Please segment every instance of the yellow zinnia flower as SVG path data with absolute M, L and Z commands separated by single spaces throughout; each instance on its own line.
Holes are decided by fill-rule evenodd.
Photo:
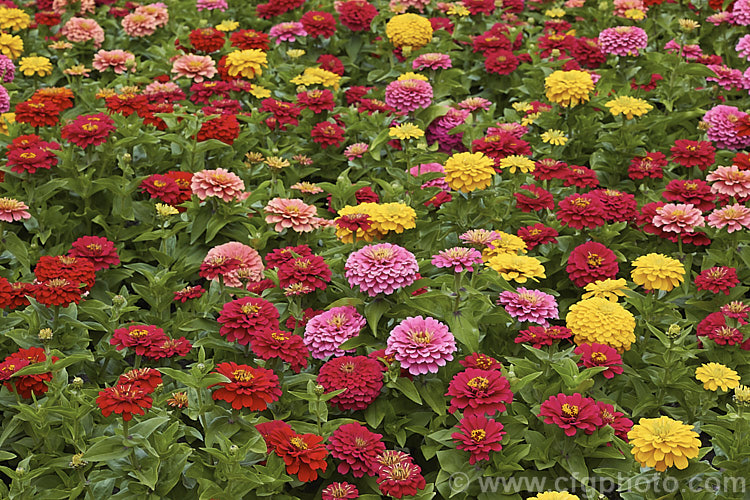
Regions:
M 637 21 L 639 21 L 645 19 L 646 15 L 646 14 L 643 10 L 637 9 L 633 8 L 635 9 L 629 9 L 624 12 L 625 17 L 632 20 Z
M 743 405 L 750 405 L 750 387 L 744 385 L 740 385 L 735 388 L 733 397 L 736 402 Z
M 645 114 L 654 107 L 642 99 L 625 96 L 620 96 L 604 104 L 607 106 L 614 117 L 622 113 L 625 118 L 630 119 L 636 116 L 641 116 Z
M 446 183 L 453 189 L 468 192 L 478 189 L 483 189 L 489 186 L 495 173 L 493 160 L 482 153 L 473 153 L 465 152 L 452 155 L 446 162 L 444 166 Z
M 233 77 L 241 76 L 245 78 L 251 79 L 258 75 L 262 75 L 262 67 L 268 67 L 266 53 L 257 49 L 251 49 L 247 50 L 237 50 L 229 53 L 226 60 L 226 66 L 229 75 Z
M 589 93 L 594 89 L 594 84 L 590 74 L 584 71 L 574 70 L 569 71 L 557 70 L 548 76 L 545 80 L 546 97 L 551 101 L 556 103 L 564 107 L 571 107 L 589 100 Z
M 613 302 L 617 302 L 619 297 L 626 295 L 623 291 L 627 289 L 627 283 L 625 279 L 608 279 L 604 280 L 598 280 L 585 286 L 586 293 L 582 294 L 582 299 L 586 299 L 592 297 L 598 297 L 607 299 Z
M 517 169 L 524 173 L 529 173 L 534 171 L 535 167 L 535 162 L 521 155 L 510 155 L 500 160 L 498 167 L 504 171 L 508 169 L 511 173 L 515 173 Z
M 386 34 L 391 43 L 398 48 L 403 48 L 418 49 L 428 44 L 432 40 L 433 29 L 429 20 L 416 14 L 410 13 L 393 16 L 388 22 L 386 26 Z
M 161 203 L 155 203 L 155 210 L 158 216 L 162 218 L 166 219 L 173 215 L 180 213 L 176 208 L 170 205 Z
M 720 387 L 724 391 L 736 388 L 740 385 L 740 378 L 737 372 L 721 364 L 720 363 L 706 363 L 697 368 L 695 373 L 696 379 L 704 383 L 704 389 L 713 391 L 717 391 Z
M 487 265 L 499 273 L 505 280 L 509 281 L 513 280 L 519 283 L 526 283 L 528 279 L 539 281 L 535 278 L 546 278 L 545 270 L 540 261 L 533 257 L 504 253 L 490 258 Z
M 631 277 L 636 285 L 641 285 L 648 290 L 661 290 L 670 291 L 677 286 L 683 281 L 685 272 L 684 266 L 677 260 L 661 254 L 651 253 L 637 258 L 633 263 L 634 268 L 631 272 Z
M 318 84 L 321 84 L 325 87 L 333 87 L 336 91 L 339 87 L 339 82 L 341 78 L 339 75 L 321 68 L 306 68 L 303 73 L 291 80 L 292 84 L 306 86 Z
M 372 220 L 373 228 L 385 235 L 388 231 L 394 231 L 399 234 L 406 229 L 411 229 L 416 227 L 415 221 L 416 217 L 416 213 L 413 208 L 402 203 L 387 203 L 379 205 L 379 208 L 370 214 Z
M 271 91 L 264 87 L 256 84 L 252 84 L 250 88 L 250 94 L 259 99 L 267 98 L 271 96 Z
M 411 123 L 404 123 L 389 128 L 389 137 L 395 137 L 401 140 L 405 140 L 415 138 L 419 138 L 424 136 L 424 131 L 417 126 Z
M 552 129 L 554 130 L 547 130 L 541 134 L 541 138 L 543 142 L 561 146 L 567 144 L 568 138 L 564 134 L 563 130 Z
M 7 135 L 9 134 L 9 125 L 15 123 L 15 113 L 9 112 L 8 113 L 4 113 L 0 115 L 0 134 Z
M 653 419 L 643 418 L 628 433 L 629 442 L 633 447 L 631 451 L 635 458 L 642 466 L 653 467 L 658 471 L 665 471 L 667 467 L 675 466 L 681 470 L 687 468 L 689 464 L 688 459 L 698 457 L 700 445 L 699 436 L 691 426 L 665 416 Z
M 228 32 L 236 30 L 239 26 L 239 22 L 232 20 L 225 20 L 214 27 L 219 31 Z
M 429 79 L 425 76 L 417 73 L 411 72 L 407 72 L 402 74 L 397 78 L 397 81 L 410 80 L 416 79 L 417 80 L 428 81 Z
M 461 17 L 465 17 L 470 15 L 470 10 L 460 3 L 454 1 L 450 6 L 446 12 L 446 14 L 451 15 L 457 15 Z
M 53 68 L 49 58 L 38 56 L 27 57 L 21 58 L 19 62 L 19 70 L 26 76 L 30 76 L 37 75 L 42 77 L 51 74 Z
M 629 350 L 635 339 L 635 320 L 632 314 L 619 304 L 603 298 L 591 297 L 580 301 L 570 306 L 569 310 L 566 316 L 566 325 L 574 335 L 574 341 L 577 345 L 596 343 L 605 344 L 617 349 L 620 353 Z
M 528 498 L 527 500 L 580 500 L 579 497 L 568 492 L 547 491 L 539 494 L 533 497 Z
M 11 59 L 15 59 L 23 53 L 24 47 L 23 40 L 18 36 L 12 35 L 4 32 L 0 32 L 0 52 Z
M 559 18 L 563 17 L 566 13 L 567 12 L 563 9 L 558 7 L 554 7 L 556 8 L 549 9 L 544 12 L 544 15 L 551 18 Z
M 23 9 L 0 7 L 0 30 L 9 30 L 16 31 L 28 28 L 31 24 L 31 18 Z
M 488 261 L 493 257 L 502 254 L 510 254 L 515 255 L 527 253 L 527 244 L 523 239 L 515 235 L 499 231 L 494 231 L 494 235 L 499 235 L 500 239 L 495 239 L 482 250 L 482 256 L 486 263 Z

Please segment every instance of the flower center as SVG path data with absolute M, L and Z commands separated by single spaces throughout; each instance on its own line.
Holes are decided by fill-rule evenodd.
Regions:
M 351 373 L 354 371 L 355 367 L 353 363 L 349 362 L 350 363 L 345 363 L 341 365 L 340 370 L 341 372 L 346 373 Z
M 338 328 L 341 328 L 346 322 L 346 316 L 343 314 L 334 314 L 330 319 L 329 317 L 328 321 L 327 321 L 329 325 L 334 326 Z
M 570 203 L 577 207 L 584 208 L 590 205 L 591 201 L 587 199 L 582 197 L 580 197 L 575 199 Z
M 484 440 L 486 436 L 486 431 L 482 429 L 476 429 L 471 431 L 470 435 L 473 441 L 477 442 L 478 443 Z
M 476 390 L 486 390 L 489 386 L 489 380 L 484 377 L 474 377 L 467 382 L 468 386 Z
M 488 369 L 492 366 L 492 362 L 489 358 L 488 356 L 482 354 L 482 355 L 477 356 L 475 363 L 479 368 L 484 369 Z
M 587 258 L 587 264 L 591 267 L 599 267 L 603 262 L 603 258 L 597 254 L 593 253 L 588 253 Z
M 306 442 L 300 437 L 293 437 L 290 439 L 290 443 L 295 447 L 300 450 L 304 450 L 308 449 L 308 446 Z
M 393 256 L 393 251 L 389 248 L 380 248 L 376 249 L 372 249 L 370 253 L 373 259 L 380 261 L 383 261 L 389 259 Z
M 28 160 L 36 158 L 38 156 L 34 153 L 30 152 L 25 152 L 20 155 L 20 157 L 23 159 Z
M 255 377 L 249 370 L 239 369 L 232 372 L 232 376 L 236 381 L 245 382 L 251 381 Z
M 591 360 L 595 362 L 596 363 L 604 363 L 607 361 L 607 357 L 604 353 L 600 352 L 595 352 L 591 354 Z
M 283 332 L 273 332 L 272 331 L 271 336 L 274 340 L 281 342 L 283 342 L 289 339 L 288 335 L 287 337 Z
M 415 343 L 424 345 L 429 344 L 432 338 L 432 333 L 427 331 L 417 331 L 415 332 L 411 332 L 411 340 Z
M 241 309 L 242 313 L 247 314 L 255 314 L 259 312 L 261 308 L 260 306 L 253 304 L 246 304 L 241 307 Z
M 578 416 L 579 412 L 579 407 L 574 405 L 571 405 L 567 403 L 564 403 L 561 408 L 561 410 L 564 416 L 570 418 L 574 418 Z
M 138 339 L 142 338 L 148 335 L 148 330 L 144 329 L 135 329 L 131 331 L 128 334 L 131 338 Z
M 368 441 L 360 437 L 356 437 L 355 440 L 355 444 L 356 446 L 361 448 L 366 446 Z
M 402 481 L 407 479 L 409 477 L 410 473 L 409 469 L 402 464 L 396 464 L 391 467 L 389 471 L 389 475 L 394 479 L 398 481 Z

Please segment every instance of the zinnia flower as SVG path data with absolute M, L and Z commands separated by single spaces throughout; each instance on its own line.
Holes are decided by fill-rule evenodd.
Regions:
M 592 297 L 598 297 L 607 299 L 614 302 L 617 302 L 619 297 L 626 295 L 623 291 L 627 289 L 627 283 L 625 279 L 608 279 L 604 280 L 597 280 L 591 283 L 589 283 L 583 288 L 587 291 L 582 295 L 582 299 L 586 299 Z
M 358 335 L 366 323 L 365 318 L 358 313 L 354 306 L 339 306 L 330 309 L 310 319 L 305 327 L 304 338 L 304 343 L 311 351 L 311 355 L 317 359 L 325 359 L 331 356 L 341 356 L 348 352 L 338 348 L 342 343 Z
M 237 78 L 239 76 L 249 79 L 262 75 L 262 67 L 267 67 L 267 60 L 266 53 L 257 49 L 249 49 L 247 50 L 239 50 L 231 52 L 227 55 L 226 62 L 226 66 L 229 76 Z
M 486 265 L 498 272 L 505 280 L 509 281 L 513 280 L 519 283 L 525 283 L 530 279 L 536 281 L 540 278 L 546 278 L 544 266 L 536 258 L 522 255 L 516 255 L 508 253 L 501 253 L 490 258 Z
M 68 252 L 71 256 L 85 259 L 91 262 L 95 271 L 108 268 L 112 266 L 120 264 L 120 260 L 113 242 L 104 237 L 94 236 L 82 236 L 72 243 L 72 249 Z
M 386 34 L 391 43 L 398 48 L 410 47 L 415 50 L 427 45 L 432 39 L 433 28 L 429 20 L 416 14 L 409 13 L 397 15 L 390 19 L 386 26 Z
M 100 408 L 104 417 L 107 417 L 114 413 L 121 415 L 124 421 L 130 421 L 134 415 L 145 415 L 145 410 L 152 407 L 153 400 L 144 389 L 137 385 L 133 384 L 115 385 L 117 386 L 107 388 L 99 392 L 96 402 Z
M 702 170 L 706 170 L 706 168 L 714 163 L 715 157 L 715 148 L 709 141 L 695 141 L 680 139 L 675 141 L 675 144 L 670 149 L 672 161 L 686 167 L 697 166 Z
M 617 258 L 613 251 L 600 243 L 596 242 L 590 241 L 576 247 L 569 255 L 566 269 L 571 280 L 576 286 L 581 287 L 598 280 L 614 278 L 619 270 L 617 262 Z
M 453 189 L 468 192 L 478 189 L 483 189 L 490 186 L 494 173 L 495 175 L 494 161 L 482 153 L 472 153 L 467 152 L 453 154 L 446 162 L 444 167 L 446 183 Z
M 557 303 L 554 296 L 538 290 L 529 290 L 520 286 L 515 292 L 509 291 L 505 291 L 500 294 L 497 304 L 503 306 L 510 316 L 520 321 L 527 321 L 543 325 L 547 325 L 549 319 L 558 319 L 558 310 Z
M 581 102 L 588 102 L 590 93 L 594 87 L 594 83 L 589 72 L 575 70 L 568 71 L 556 70 L 545 79 L 546 97 L 551 101 L 556 103 L 564 107 L 570 107 L 575 106 Z
M 466 370 L 455 375 L 450 382 L 449 388 L 445 396 L 451 396 L 449 412 L 453 413 L 457 410 L 463 410 L 464 416 L 481 415 L 493 415 L 497 412 L 503 412 L 506 408 L 506 403 L 512 402 L 513 394 L 510 390 L 510 384 L 498 370 L 485 370 L 474 368 L 467 368 Z
M 350 254 L 345 265 L 345 274 L 351 287 L 359 286 L 361 291 L 373 297 L 380 293 L 390 295 L 400 288 L 411 285 L 415 281 L 419 267 L 415 257 L 412 253 L 402 247 L 388 243 L 370 245 Z
M 639 56 L 639 49 L 646 49 L 648 42 L 648 35 L 644 29 L 633 26 L 619 26 L 605 29 L 599 34 L 598 41 L 601 51 L 606 54 L 611 54 L 621 56 Z
M 634 332 L 635 326 L 635 320 L 632 314 L 619 304 L 599 297 L 592 297 L 580 301 L 570 306 L 569 310 L 566 316 L 566 325 L 574 335 L 574 340 L 577 345 L 596 343 L 608 345 L 615 348 L 620 353 L 630 349 L 631 344 L 636 341 Z
M 137 355 L 141 356 L 146 354 L 151 350 L 153 346 L 162 344 L 168 338 L 163 329 L 152 325 L 143 325 L 137 324 L 124 328 L 115 329 L 113 336 L 110 340 L 110 344 L 115 346 L 118 351 L 128 347 L 131 350 Z
M 698 290 L 707 290 L 716 293 L 722 292 L 726 295 L 729 295 L 731 289 L 740 283 L 735 268 L 723 266 L 715 266 L 704 270 L 696 276 L 694 281 Z
M 302 200 L 281 198 L 277 198 L 271 199 L 264 209 L 266 213 L 266 222 L 270 224 L 275 224 L 274 228 L 278 233 L 290 227 L 295 232 L 310 232 L 316 228 L 317 210 L 315 206 L 306 204 Z
M 717 391 L 720 387 L 723 392 L 738 387 L 740 382 L 740 378 L 737 372 L 719 363 L 705 363 L 695 370 L 696 379 L 704 383 L 704 389 L 713 391 Z
M 636 461 L 645 467 L 653 467 L 658 471 L 664 471 L 669 467 L 675 466 L 681 470 L 687 468 L 689 464 L 688 459 L 697 457 L 701 444 L 698 433 L 694 431 L 692 426 L 683 424 L 683 422 L 664 416 L 650 419 L 641 418 L 638 424 L 634 426 L 627 435 L 630 443 L 633 447 L 631 451 Z
M 20 58 L 18 70 L 26 76 L 32 76 L 36 75 L 42 77 L 50 75 L 52 72 L 53 67 L 50 61 L 47 57 L 35 56 L 31 56 Z
M 441 251 L 437 255 L 433 255 L 430 263 L 439 268 L 452 268 L 453 272 L 458 273 L 468 269 L 469 273 L 474 271 L 474 265 L 481 264 L 483 261 L 481 253 L 475 249 L 462 247 L 453 247 L 453 248 Z
M 185 77 L 199 83 L 211 78 L 217 73 L 216 64 L 210 56 L 205 56 L 193 54 L 188 54 L 180 56 L 174 60 L 172 67 L 171 72 L 176 74 L 177 77 Z
M 604 207 L 598 198 L 588 193 L 582 195 L 577 193 L 574 193 L 559 202 L 556 217 L 563 224 L 575 229 L 591 228 L 595 228 L 605 224 L 604 213 Z
M 639 117 L 645 114 L 653 108 L 653 106 L 643 99 L 626 96 L 621 96 L 605 103 L 605 106 L 609 108 L 612 115 L 615 116 L 622 114 L 626 119 L 631 119 L 637 116 Z
M 116 74 L 122 74 L 129 69 L 135 69 L 136 63 L 134 54 L 120 49 L 110 51 L 100 50 L 94 55 L 94 58 L 92 64 L 93 68 L 102 73 L 111 67 Z
M 307 366 L 310 353 L 304 344 L 302 337 L 280 330 L 261 330 L 253 335 L 251 339 L 251 346 L 253 353 L 262 359 L 267 360 L 278 358 L 290 364 L 290 368 L 296 373 L 298 373 Z
M 652 221 L 653 225 L 659 228 L 663 231 L 676 233 L 693 232 L 695 228 L 704 226 L 704 219 L 699 209 L 690 204 L 676 204 L 668 203 L 656 209 L 656 214 Z
M 282 393 L 278 378 L 271 370 L 263 368 L 255 368 L 248 365 L 230 362 L 216 364 L 216 372 L 227 377 L 230 381 L 210 385 L 209 388 L 219 386 L 212 394 L 213 400 L 222 400 L 231 404 L 232 408 L 237 409 L 248 408 L 252 411 L 264 411 L 269 404 L 278 400 Z
M 325 393 L 341 389 L 347 390 L 329 400 L 330 404 L 337 405 L 340 410 L 364 410 L 378 397 L 383 385 L 383 375 L 382 364 L 378 361 L 365 356 L 341 356 L 327 361 L 320 369 L 316 382 L 324 387 Z
M 245 188 L 243 180 L 234 173 L 222 168 L 218 168 L 214 170 L 203 170 L 195 173 L 192 177 L 190 185 L 192 192 L 202 201 L 210 197 L 216 197 L 225 202 L 229 202 L 236 199 L 241 200 L 246 196 L 244 192 Z
M 11 222 L 20 220 L 29 219 L 31 216 L 27 210 L 29 207 L 24 203 L 12 198 L 2 197 L 0 200 L 0 221 Z
M 108 137 L 112 131 L 117 130 L 113 119 L 103 113 L 90 115 L 83 115 L 78 117 L 70 123 L 62 127 L 61 132 L 62 138 L 83 148 L 93 145 L 97 146 L 106 142 Z
M 289 427 L 279 427 L 271 432 L 269 439 L 273 444 L 275 453 L 285 461 L 287 474 L 296 474 L 299 480 L 303 482 L 315 481 L 318 477 L 318 470 L 325 472 L 327 468 L 326 458 L 328 453 L 323 442 L 324 438 L 314 434 L 297 434 Z
M 544 423 L 557 425 L 564 431 L 567 436 L 574 436 L 580 428 L 587 434 L 591 434 L 602 425 L 599 409 L 593 399 L 584 397 L 578 393 L 567 395 L 561 393 L 555 396 L 550 396 L 541 406 L 539 417 L 544 417 Z
M 553 491 L 547 491 L 532 497 L 529 497 L 528 500 L 579 500 L 581 499 L 577 496 L 565 491 L 561 492 Z
M 372 432 L 358 422 L 343 424 L 335 430 L 329 439 L 328 449 L 332 457 L 340 460 L 337 470 L 340 474 L 347 474 L 350 470 L 355 477 L 376 476 L 380 466 L 377 462 L 377 457 L 386 450 L 385 444 L 381 440 L 383 436 Z
M 585 368 L 604 366 L 608 368 L 601 373 L 605 378 L 609 379 L 613 378 L 615 374 L 620 374 L 623 372 L 622 359 L 619 353 L 613 348 L 608 345 L 602 344 L 594 343 L 592 344 L 580 344 L 573 352 L 581 356 L 577 365 L 587 367 Z
M 683 265 L 677 260 L 658 253 L 652 253 L 639 257 L 633 262 L 633 269 L 631 272 L 631 278 L 636 285 L 641 285 L 647 290 L 659 290 L 670 291 L 681 283 L 684 279 L 685 270 Z
M 279 312 L 273 304 L 262 298 L 247 296 L 225 303 L 217 320 L 222 325 L 219 332 L 221 336 L 226 336 L 228 342 L 236 341 L 241 345 L 248 345 L 255 333 L 266 330 L 274 330 L 278 329 Z
M 750 196 L 750 170 L 742 170 L 736 165 L 730 166 L 720 166 L 706 176 L 706 180 L 711 182 L 711 191 L 720 194 L 737 198 L 744 198 Z
M 709 226 L 719 229 L 726 227 L 729 233 L 740 230 L 744 228 L 750 227 L 750 209 L 742 205 L 735 203 L 736 204 L 726 206 L 720 209 L 715 209 L 707 218 Z
M 468 463 L 472 465 L 481 460 L 489 460 L 489 451 L 499 451 L 503 448 L 501 444 L 502 436 L 507 433 L 503 431 L 503 425 L 482 415 L 473 415 L 471 416 L 464 416 L 456 427 L 459 431 L 451 434 L 451 438 L 456 442 L 456 448 L 462 450 L 469 451 L 471 455 Z
M 407 461 L 401 461 L 388 466 L 382 466 L 379 470 L 377 481 L 380 490 L 383 495 L 392 496 L 399 499 L 405 496 L 412 496 L 416 495 L 418 491 L 425 488 L 426 482 L 421 473 L 421 468 L 417 465 Z
M 452 353 L 456 351 L 455 339 L 446 325 L 430 317 L 415 316 L 407 318 L 401 322 L 391 331 L 387 341 L 386 355 L 393 355 L 400 363 L 402 368 L 407 370 L 413 375 L 417 375 L 429 373 L 437 373 L 440 367 L 453 359 Z

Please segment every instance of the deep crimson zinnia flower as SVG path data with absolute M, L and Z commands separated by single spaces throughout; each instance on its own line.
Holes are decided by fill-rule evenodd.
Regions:
M 225 336 L 229 342 L 235 341 L 242 345 L 247 345 L 256 332 L 278 328 L 279 312 L 273 304 L 264 299 L 257 297 L 245 297 L 225 303 L 217 321 L 222 324 L 219 335 Z
M 364 410 L 379 396 L 383 383 L 383 375 L 380 363 L 366 356 L 343 356 L 326 361 L 320 369 L 317 381 L 328 392 L 344 388 L 348 390 L 330 399 L 330 403 L 336 405 L 342 410 L 352 409 L 357 410 Z
M 377 475 L 380 466 L 377 462 L 377 458 L 385 449 L 385 445 L 381 440 L 383 435 L 371 432 L 360 423 L 356 422 L 342 425 L 335 430 L 329 439 L 328 449 L 333 457 L 341 461 L 336 469 L 341 474 L 346 474 L 351 470 L 354 477 L 373 476 Z
M 564 430 L 567 436 L 571 436 L 575 435 L 578 429 L 584 430 L 587 434 L 591 434 L 602 425 L 602 421 L 599 410 L 595 402 L 592 398 L 584 398 L 579 392 L 569 396 L 562 393 L 555 396 L 550 396 L 549 399 L 542 403 L 539 417 L 544 417 L 544 422 L 548 424 L 553 424 L 557 425 Z
M 501 444 L 502 436 L 507 433 L 502 431 L 503 425 L 482 415 L 466 415 L 459 423 L 456 427 L 460 432 L 454 432 L 451 436 L 456 443 L 456 448 L 462 450 L 469 451 L 471 454 L 469 462 L 472 465 L 481 460 L 489 460 L 489 451 L 499 451 L 503 448 Z
M 613 251 L 602 244 L 597 242 L 589 241 L 576 247 L 569 255 L 566 269 L 571 280 L 576 286 L 581 287 L 599 280 L 614 279 L 619 269 L 616 256 Z
M 453 413 L 458 409 L 463 410 L 464 415 L 480 415 L 484 414 L 493 415 L 497 412 L 503 412 L 506 408 L 506 404 L 512 401 L 513 395 L 510 389 L 510 384 L 498 370 L 484 370 L 473 368 L 469 368 L 454 376 L 445 395 L 451 397 L 449 412 Z

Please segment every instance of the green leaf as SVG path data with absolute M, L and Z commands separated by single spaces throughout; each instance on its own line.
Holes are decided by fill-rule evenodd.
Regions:
M 123 445 L 123 440 L 122 436 L 111 436 L 97 442 L 85 451 L 82 458 L 87 461 L 93 462 L 113 460 L 125 457 L 129 452 L 129 448 Z
M 388 384 L 389 387 L 394 387 L 397 389 L 411 400 L 418 404 L 422 404 L 422 400 L 413 382 L 405 377 L 400 377 Z
M 147 439 L 155 430 L 163 424 L 169 421 L 169 416 L 156 416 L 137 424 L 130 428 L 129 433 L 133 436 L 140 436 Z

